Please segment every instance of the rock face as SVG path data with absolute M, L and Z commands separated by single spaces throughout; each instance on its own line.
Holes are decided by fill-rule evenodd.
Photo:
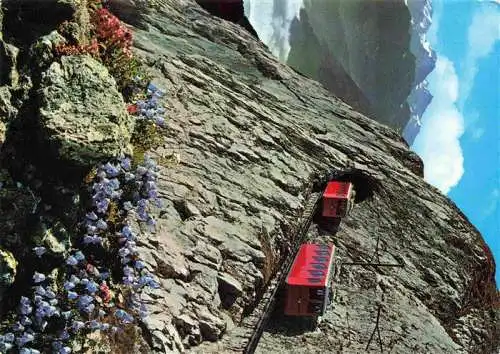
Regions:
M 421 122 L 421 118 L 426 109 L 432 101 L 433 97 L 429 91 L 427 85 L 428 85 L 427 81 L 423 81 L 413 89 L 408 99 L 409 105 L 410 103 L 411 118 L 404 130 L 403 135 L 408 143 L 412 144 L 418 134 L 420 130 Z
M 348 1 L 339 0 L 325 1 L 304 1 L 299 16 L 292 21 L 289 31 L 290 52 L 285 62 L 306 75 L 323 83 L 338 97 L 344 97 L 351 106 L 368 114 L 379 122 L 401 130 L 409 120 L 409 108 L 406 100 L 412 89 L 415 76 L 416 59 L 410 50 L 411 34 L 411 15 L 403 0 L 376 2 L 358 0 Z M 332 84 L 338 76 L 344 85 Z M 287 0 L 291 7 L 297 1 Z M 273 21 L 281 21 L 280 17 L 273 17 Z M 354 95 L 351 91 L 358 90 L 360 94 Z M 274 1 L 272 6 L 276 7 L 279 1 Z M 346 75 L 353 83 L 345 80 Z M 324 67 L 329 68 L 327 74 Z
M 52 144 L 56 146 L 58 157 L 78 165 L 91 166 L 102 160 L 114 157 L 125 151 L 130 138 L 133 127 L 132 118 L 126 113 L 124 101 L 117 89 L 115 81 L 109 74 L 106 68 L 89 56 L 63 56 L 60 63 L 54 62 L 42 76 L 42 89 L 40 93 L 40 123 L 43 136 Z
M 248 19 L 244 13 L 244 0 L 226 0 L 222 1 L 206 0 L 195 0 L 199 5 L 211 14 L 224 19 L 240 25 L 244 28 L 248 30 L 254 37 L 258 39 L 257 33 L 250 23 Z
M 172 350 L 187 350 L 201 342 L 232 333 L 231 327 L 240 320 L 243 308 L 251 308 L 254 296 L 268 279 L 274 264 L 280 260 L 280 250 L 303 205 L 305 191 L 314 173 L 352 164 L 376 178 L 384 188 L 371 199 L 360 204 L 339 233 L 329 239 L 338 245 L 340 258 L 345 261 L 368 259 L 372 256 L 378 234 L 382 241 L 381 262 L 403 262 L 405 268 L 368 270 L 351 267 L 343 270 L 338 285 L 343 291 L 322 332 L 304 347 L 303 340 L 309 341 L 307 334 L 293 338 L 280 336 L 269 329 L 259 350 L 274 352 L 294 346 L 297 352 L 325 352 L 325 348 L 347 348 L 349 340 L 354 351 L 367 346 L 366 331 L 373 325 L 374 291 L 384 295 L 384 341 L 398 350 L 412 348 L 434 352 L 454 352 L 477 351 L 483 345 L 492 345 L 499 314 L 482 308 L 480 299 L 472 300 L 468 295 L 483 267 L 491 267 L 491 253 L 486 249 L 480 235 L 450 201 L 422 180 L 422 165 L 397 133 L 364 117 L 333 97 L 317 83 L 307 79 L 275 61 L 265 48 L 237 26 L 206 15 L 191 4 L 163 0 L 155 13 L 147 14 L 143 21 L 148 30 L 136 30 L 138 53 L 150 62 L 155 83 L 167 89 L 166 103 L 170 112 L 165 144 L 154 153 L 158 158 L 179 152 L 179 164 L 162 168 L 160 187 L 166 206 L 156 236 L 145 244 L 144 253 L 151 267 L 164 277 L 162 289 L 151 295 L 149 306 L 153 313 L 147 325 L 156 347 L 166 346 Z M 336 335 L 339 326 L 345 326 L 346 316 L 357 317 L 351 329 L 352 337 Z M 493 287 L 493 275 L 490 270 L 486 276 L 484 291 Z M 213 352 L 214 347 L 204 344 L 194 352 Z M 212 315 L 209 322 L 200 315 L 200 308 Z M 401 328 L 400 335 L 387 332 L 394 327 Z
M 423 165 L 396 132 L 369 119 L 334 97 L 317 82 L 307 79 L 275 60 L 265 47 L 243 28 L 209 15 L 192 0 L 156 0 L 152 9 L 136 17 L 135 38 L 136 54 L 143 58 L 155 83 L 167 91 L 162 101 L 167 108 L 169 121 L 164 132 L 164 144 L 151 153 L 160 164 L 158 185 L 163 207 L 154 211 L 159 219 L 154 234 L 142 233 L 137 244 L 146 266 L 160 277 L 160 288 L 146 291 L 142 297 L 150 315 L 143 321 L 142 332 L 152 352 L 229 352 L 228 348 L 218 348 L 219 338 L 237 333 L 239 322 L 252 308 L 280 261 L 304 204 L 311 183 L 318 175 L 336 168 L 354 167 L 376 181 L 380 187 L 373 197 L 359 204 L 336 235 L 311 236 L 326 238 L 337 246 L 340 261 L 371 260 L 378 242 L 380 262 L 401 262 L 402 268 L 342 268 L 337 283 L 339 293 L 320 333 L 300 332 L 300 324 L 292 327 L 294 336 L 286 336 L 274 327 L 268 327 L 258 352 L 319 352 L 342 350 L 358 352 L 365 348 L 373 324 L 377 298 L 383 308 L 382 341 L 397 352 L 457 353 L 497 350 L 499 312 L 488 307 L 489 296 L 495 288 L 493 259 L 480 235 L 451 201 L 422 180 Z M 75 109 L 83 102 L 97 105 L 97 98 L 74 94 L 100 79 L 107 80 L 106 74 L 84 59 L 80 62 L 90 77 L 82 77 L 72 70 L 77 60 L 68 58 L 62 66 L 53 65 L 49 70 L 48 93 L 57 93 L 71 103 L 68 107 L 55 94 L 53 104 L 43 103 L 45 122 L 58 122 L 68 132 L 78 129 L 78 120 L 60 120 L 52 112 L 71 112 L 87 122 L 93 111 L 88 108 Z M 117 103 L 118 98 L 93 90 L 101 98 Z M 72 93 L 59 91 L 60 82 L 75 88 Z M 85 149 L 91 161 L 94 147 Z M 277 316 L 276 327 L 286 326 Z M 70 73 L 82 82 L 72 81 Z M 107 114 L 122 114 L 114 110 Z
M 328 90 L 360 112 L 369 115 L 373 112 L 370 102 L 358 85 L 351 77 L 348 71 L 344 67 L 337 57 L 330 52 L 328 47 L 322 45 L 323 41 L 315 36 L 315 30 L 310 23 L 308 13 L 305 9 L 301 9 L 300 14 L 300 21 L 296 20 L 293 21 L 291 27 L 292 34 L 290 40 L 293 46 L 287 61 L 292 66 L 301 72 L 312 78 L 317 78 Z M 303 55 L 305 53 L 314 53 L 313 55 L 309 54 Z

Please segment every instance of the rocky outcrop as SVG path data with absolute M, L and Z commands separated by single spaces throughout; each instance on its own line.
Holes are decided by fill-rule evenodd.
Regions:
M 420 130 L 421 122 L 421 118 L 432 100 L 432 96 L 427 88 L 426 77 L 434 70 L 437 58 L 437 54 L 431 47 L 426 35 L 432 23 L 432 5 L 431 0 L 407 0 L 406 2 L 412 17 L 411 25 L 412 33 L 410 48 L 416 59 L 415 75 L 414 86 L 407 100 L 410 106 L 410 118 L 404 130 L 403 135 L 408 143 L 411 145 L 418 134 Z
M 240 320 L 250 311 L 281 260 L 307 196 L 308 187 L 317 176 L 336 168 L 353 167 L 380 185 L 372 197 L 358 204 L 337 235 L 321 235 L 338 246 L 338 257 L 343 261 L 360 261 L 372 259 L 377 242 L 381 262 L 401 262 L 402 268 L 343 268 L 337 284 L 340 293 L 319 334 L 290 332 L 296 335 L 287 337 L 268 328 L 259 351 L 286 352 L 292 347 L 299 352 L 320 352 L 364 348 L 374 321 L 373 312 L 377 297 L 384 309 L 382 335 L 385 345 L 395 350 L 438 353 L 471 352 L 495 348 L 500 314 L 487 305 L 494 285 L 494 262 L 480 235 L 451 201 L 423 181 L 421 162 L 396 132 L 367 118 L 330 94 L 318 83 L 299 75 L 293 70 L 275 60 L 265 47 L 240 26 L 210 16 L 193 1 L 155 0 L 155 7 L 142 13 L 134 30 L 136 54 L 143 59 L 155 84 L 166 90 L 162 101 L 168 109 L 168 123 L 163 133 L 163 143 L 151 153 L 159 164 L 157 183 L 163 207 L 150 206 L 157 219 L 156 231 L 150 233 L 133 224 L 139 235 L 137 246 L 147 268 L 158 275 L 161 287 L 144 291 L 142 299 L 149 313 L 140 328 L 151 352 L 227 352 L 229 348 L 217 348 L 219 338 L 233 335 Z M 67 97 L 72 102 L 92 102 L 88 97 Z M 19 139 L 29 131 L 19 130 L 15 136 Z M 15 119 L 28 119 L 22 110 Z M 75 82 L 74 93 L 82 91 Z M 358 183 L 361 190 L 369 187 Z
M 408 102 L 410 106 L 411 116 L 410 120 L 403 131 L 403 135 L 408 143 L 412 144 L 418 134 L 420 130 L 421 122 L 421 118 L 427 108 L 431 102 L 433 98 L 431 94 L 428 89 L 428 81 L 424 81 L 413 89 L 408 99 Z
M 363 92 L 349 74 L 335 55 L 330 52 L 328 47 L 322 45 L 322 41 L 316 37 L 315 32 L 308 19 L 308 14 L 305 9 L 301 9 L 300 14 L 300 21 L 294 20 L 291 25 L 291 31 L 290 42 L 293 43 L 293 47 L 287 59 L 287 63 L 309 77 L 318 79 L 328 90 L 358 111 L 367 115 L 372 115 L 373 110 L 369 101 Z M 314 53 L 314 55 L 303 55 L 303 53 Z
M 16 47 L 7 43 L 3 39 L 2 26 L 3 14 L 2 3 L 0 0 L 0 148 L 5 140 L 5 136 L 7 128 L 8 122 L 16 114 L 16 109 L 11 104 L 11 88 L 17 85 L 18 77 L 16 66 L 18 51 Z
M 63 56 L 60 63 L 54 62 L 47 71 L 42 74 L 41 84 L 43 88 L 40 93 L 40 113 L 39 120 L 43 139 L 53 146 L 58 158 L 73 164 L 90 167 L 98 162 L 117 156 L 125 151 L 130 140 L 133 127 L 133 119 L 127 114 L 123 99 L 117 89 L 115 80 L 110 76 L 106 68 L 89 56 Z
M 17 83 L 18 77 L 17 79 L 16 65 L 16 61 L 18 50 L 15 46 L 9 44 L 0 39 L 0 69 L 1 67 L 0 76 L 0 86 L 3 85 L 15 86 Z
M 178 154 L 177 164 L 161 167 L 159 187 L 166 204 L 155 236 L 145 242 L 143 252 L 151 267 L 163 277 L 162 289 L 147 297 L 152 314 L 147 325 L 155 346 L 188 350 L 202 341 L 233 333 L 231 329 L 239 320 L 269 277 L 304 200 L 304 191 L 314 173 L 353 163 L 380 181 L 383 188 L 372 200 L 361 203 L 340 234 L 329 239 L 339 245 L 342 260 L 370 259 L 378 234 L 384 245 L 383 260 L 404 262 L 404 269 L 374 271 L 377 275 L 362 269 L 347 268 L 339 283 L 351 300 L 337 305 L 343 315 L 330 317 L 329 324 L 307 349 L 324 352 L 324 348 L 347 346 L 347 337 L 334 335 L 349 314 L 359 308 L 360 322 L 351 330 L 360 335 L 351 339 L 358 349 L 366 345 L 365 329 L 372 324 L 373 288 L 387 295 L 385 329 L 398 323 L 415 339 L 407 339 L 403 332 L 390 338 L 402 350 L 412 344 L 422 345 L 427 333 L 438 332 L 439 336 L 425 344 L 428 351 L 437 352 L 474 350 L 484 341 L 491 344 L 495 320 L 482 320 L 466 310 L 467 294 L 479 269 L 491 263 L 491 253 L 485 250 L 480 235 L 450 201 L 421 179 L 422 163 L 395 132 L 366 118 L 331 96 L 318 84 L 304 78 L 279 63 L 245 31 L 215 18 L 206 18 L 201 10 L 186 4 L 186 8 L 174 1 L 164 1 L 155 14 L 149 13 L 144 19 L 150 30 L 136 30 L 138 53 L 149 61 L 156 84 L 167 88 L 166 103 L 170 110 L 165 145 L 155 152 L 157 159 Z M 465 316 L 474 316 L 483 334 L 481 341 L 471 334 Z M 215 316 L 210 325 L 198 315 L 200 307 Z M 278 338 L 270 348 L 286 348 L 287 342 Z M 493 274 L 488 272 L 486 284 L 493 284 Z M 210 352 L 212 347 L 203 345 L 198 352 Z M 193 39 L 189 41 L 179 38 L 179 32 Z M 357 291 L 365 295 L 358 297 L 348 295 Z M 295 342 L 296 349 L 301 352 L 305 347 Z M 214 335 L 206 335 L 208 325 Z
M 409 10 L 402 0 L 385 2 L 349 1 L 305 1 L 299 18 L 294 19 L 290 28 L 290 52 L 286 62 L 308 76 L 321 82 L 326 78 L 316 67 L 324 60 L 321 54 L 326 53 L 338 63 L 331 68 L 331 75 L 336 75 L 335 68 L 340 67 L 339 76 L 343 77 L 345 71 L 369 102 L 369 116 L 378 121 L 394 128 L 402 129 L 409 119 L 409 109 L 406 100 L 412 89 L 415 76 L 415 58 L 410 49 L 410 24 L 411 18 Z M 300 40 L 304 28 L 311 28 L 313 33 L 312 43 L 317 42 L 317 46 L 309 45 L 310 39 L 306 42 Z M 357 100 L 347 100 L 345 101 L 357 109 L 362 109 Z M 339 97 L 344 97 L 341 89 L 332 92 Z M 304 12 L 308 16 L 301 16 Z
M 10 100 L 11 102 L 11 96 L 10 89 L 6 86 L 0 86 L 0 148 L 5 140 L 6 129 L 9 119 L 13 117 L 15 113 L 15 109 L 11 105 Z
M 415 71 L 415 85 L 417 85 L 424 81 L 425 79 L 435 67 L 436 59 L 436 52 L 430 47 L 430 43 L 427 39 L 427 33 L 432 23 L 432 12 L 433 12 L 431 0 L 406 0 L 405 2 L 411 14 L 411 38 L 410 49 L 417 59 Z

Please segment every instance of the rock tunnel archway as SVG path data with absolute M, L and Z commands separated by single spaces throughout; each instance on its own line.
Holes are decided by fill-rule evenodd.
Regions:
M 354 186 L 355 193 L 354 204 L 359 204 L 372 198 L 374 194 L 380 190 L 380 181 L 366 171 L 364 170 L 353 168 L 336 169 L 325 174 L 317 178 L 316 182 L 313 188 L 313 192 L 323 194 L 328 182 L 334 180 L 346 182 L 351 182 Z M 313 220 L 319 227 L 318 232 L 329 234 L 331 235 L 336 233 L 339 229 L 343 218 L 325 218 L 322 214 L 322 201 L 321 199 L 319 208 L 317 208 L 313 216 Z

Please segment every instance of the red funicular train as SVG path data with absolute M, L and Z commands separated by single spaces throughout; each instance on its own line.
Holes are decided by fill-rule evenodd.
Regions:
M 341 218 L 346 216 L 352 208 L 354 203 L 354 189 L 352 183 L 348 182 L 334 181 L 329 181 L 323 195 L 323 217 L 328 217 Z
M 286 280 L 286 291 L 285 314 L 293 316 L 320 316 L 324 314 L 329 303 L 334 260 L 334 253 L 335 247 L 332 245 L 308 244 L 303 244 L 299 249 Z
M 286 296 L 285 301 L 285 315 L 296 316 L 319 317 L 325 313 L 332 295 L 332 285 L 334 269 L 335 246 L 311 243 L 301 244 L 287 277 L 285 283 Z M 322 197 L 322 217 L 326 219 L 339 220 L 347 215 L 353 207 L 355 194 L 352 182 L 330 181 L 327 185 Z

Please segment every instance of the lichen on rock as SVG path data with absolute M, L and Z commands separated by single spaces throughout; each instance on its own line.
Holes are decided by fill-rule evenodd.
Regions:
M 42 246 L 46 248 L 51 255 L 61 257 L 67 256 L 68 253 L 71 246 L 70 239 L 70 234 L 66 230 L 64 226 L 59 222 L 57 222 L 49 228 L 45 223 L 40 223 L 38 228 L 35 232 L 32 238 L 33 243 L 38 246 Z
M 19 51 L 16 47 L 10 44 L 5 42 L 0 38 L 0 85 L 16 86 L 18 82 L 19 77 L 18 73 L 16 69 L 17 58 Z
M 3 299 L 4 292 L 14 283 L 16 273 L 16 269 L 18 264 L 12 253 L 6 250 L 0 249 L 0 303 Z
M 31 55 L 39 69 L 43 68 L 49 65 L 53 62 L 55 56 L 54 52 L 57 45 L 63 44 L 66 42 L 65 38 L 57 31 L 55 30 L 50 33 L 42 37 L 31 46 Z
M 40 124 L 42 137 L 55 147 L 57 157 L 79 166 L 91 166 L 102 160 L 109 159 L 124 152 L 129 152 L 129 143 L 134 124 L 132 118 L 127 114 L 122 96 L 117 90 L 115 81 L 104 66 L 89 56 L 63 56 L 60 63 L 54 62 L 42 76 L 40 95 L 41 106 L 39 112 Z

